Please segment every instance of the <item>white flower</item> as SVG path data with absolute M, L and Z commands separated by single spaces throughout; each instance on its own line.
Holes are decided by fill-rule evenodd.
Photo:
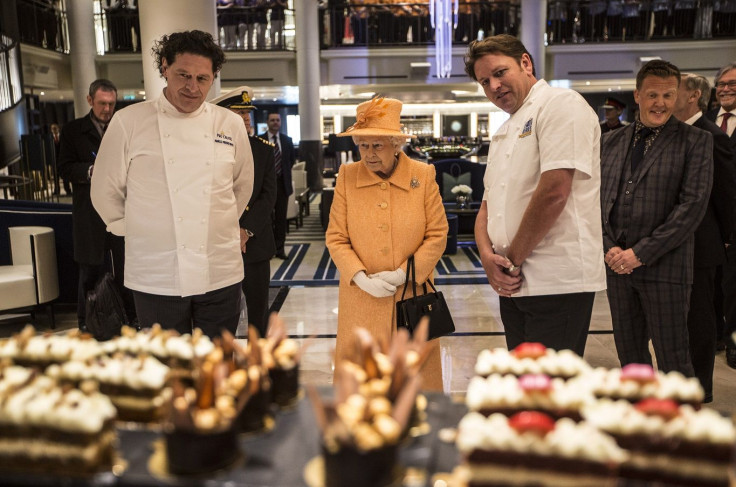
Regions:
M 454 194 L 458 194 L 458 193 L 466 195 L 468 195 L 472 194 L 472 190 L 469 186 L 462 184 L 453 187 L 451 191 Z

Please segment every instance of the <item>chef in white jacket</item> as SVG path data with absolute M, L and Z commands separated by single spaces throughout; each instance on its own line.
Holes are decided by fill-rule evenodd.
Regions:
M 198 30 L 165 35 L 156 44 L 156 63 L 168 84 L 159 98 L 130 106 L 116 113 L 106 130 L 92 174 L 91 197 L 95 208 L 112 234 L 125 236 L 125 286 L 133 290 L 140 326 L 147 327 L 156 323 L 188 334 L 197 326 L 211 337 L 226 329 L 234 333 L 237 327 L 243 266 L 240 248 L 238 220 L 251 196 L 253 183 L 253 162 L 248 137 L 241 119 L 231 111 L 206 102 L 206 97 L 226 57 L 210 34 Z

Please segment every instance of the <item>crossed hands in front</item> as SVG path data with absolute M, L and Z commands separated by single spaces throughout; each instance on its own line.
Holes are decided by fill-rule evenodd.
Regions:
M 369 275 L 366 275 L 365 271 L 359 271 L 353 278 L 353 282 L 361 289 L 367 293 L 377 298 L 393 296 L 396 292 L 398 287 L 402 285 L 406 282 L 406 275 L 403 269 L 399 268 L 393 271 L 383 271 Z
M 481 253 L 481 262 L 487 276 L 489 283 L 500 296 L 509 297 L 519 291 L 522 282 L 521 269 L 516 269 L 513 273 L 507 270 L 512 266 L 512 262 L 504 256 L 491 252 L 487 253 Z

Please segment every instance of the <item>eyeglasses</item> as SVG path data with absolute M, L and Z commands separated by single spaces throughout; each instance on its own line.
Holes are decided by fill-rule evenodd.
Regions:
M 720 82 L 716 83 L 716 88 L 721 89 L 728 87 L 730 89 L 736 89 L 736 79 L 732 81 L 724 82 Z

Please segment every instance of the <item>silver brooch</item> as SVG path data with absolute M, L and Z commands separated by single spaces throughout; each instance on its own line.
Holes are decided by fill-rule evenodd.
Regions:
M 419 181 L 416 177 L 412 177 L 410 184 L 411 188 L 417 188 L 420 186 L 420 182 Z

